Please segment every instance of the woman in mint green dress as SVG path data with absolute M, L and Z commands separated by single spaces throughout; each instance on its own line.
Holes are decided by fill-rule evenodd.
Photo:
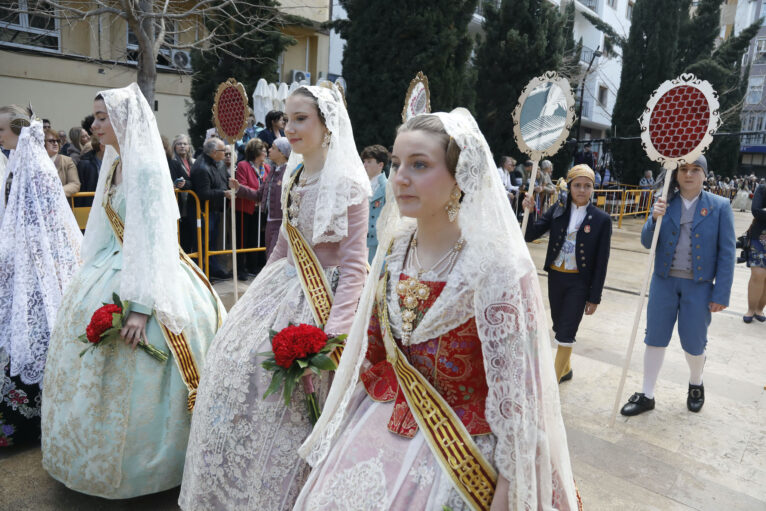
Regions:
M 176 224 L 178 212 L 166 160 L 153 112 L 135 83 L 127 87 L 101 92 L 94 102 L 94 132 L 107 147 L 82 248 L 84 264 L 67 289 L 53 329 L 43 385 L 42 432 L 43 466 L 52 476 L 73 490 L 106 498 L 121 499 L 162 491 L 180 485 L 193 403 L 206 352 L 225 314 L 219 299 L 197 267 L 178 251 Z M 119 339 L 109 340 L 80 356 L 85 346 L 76 339 L 84 333 L 92 315 L 103 303 L 111 303 L 113 292 L 130 305 Z M 142 340 L 169 355 L 163 364 L 135 346 Z

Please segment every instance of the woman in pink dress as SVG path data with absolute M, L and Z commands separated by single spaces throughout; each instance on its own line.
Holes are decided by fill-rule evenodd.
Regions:
M 297 230 L 316 256 L 327 283 L 334 295 L 329 315 L 323 327 L 330 335 L 349 332 L 366 274 L 366 242 L 368 211 L 369 181 L 356 151 L 349 119 L 341 95 L 335 88 L 302 87 L 295 90 L 286 102 L 288 121 L 285 131 L 293 149 L 287 165 L 285 193 L 288 199 L 279 238 L 267 264 L 232 310 L 210 349 L 198 393 L 179 503 L 184 510 L 240 509 L 245 510 L 290 510 L 309 472 L 309 466 L 298 456 L 297 449 L 312 430 L 302 388 L 296 389 L 288 408 L 277 394 L 262 399 L 273 374 L 261 367 L 262 358 L 256 354 L 272 350 L 268 330 L 280 330 L 291 324 L 317 324 L 299 277 L 301 258 L 295 257 L 286 235 Z M 327 371 L 313 381 L 321 404 L 329 389 L 330 376 Z
M 543 303 L 535 270 L 494 165 L 487 143 L 467 109 L 416 116 L 400 127 L 393 149 L 389 196 L 377 228 L 381 242 L 322 415 L 300 452 L 314 468 L 296 503 L 295 509 L 316 511 L 344 509 L 387 510 L 498 510 L 577 509 L 578 505 L 560 407 Z

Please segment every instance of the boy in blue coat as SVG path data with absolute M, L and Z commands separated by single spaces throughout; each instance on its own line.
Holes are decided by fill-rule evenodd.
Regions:
M 728 200 L 702 190 L 708 168 L 705 156 L 701 156 L 692 164 L 681 165 L 673 174 L 668 202 L 661 198 L 654 205 L 652 214 L 643 227 L 641 242 L 645 247 L 650 248 L 657 218 L 664 216 L 658 240 L 647 310 L 647 326 L 645 340 L 643 391 L 634 393 L 620 411 L 625 416 L 636 415 L 655 408 L 654 390 L 665 352 L 677 320 L 680 340 L 690 369 L 687 408 L 693 412 L 699 412 L 704 403 L 704 388 L 702 379 L 708 328 L 712 314 L 728 307 L 736 256 L 736 244 L 732 210 Z
M 372 195 L 369 200 L 369 220 L 367 240 L 368 254 L 368 262 L 371 264 L 376 252 L 378 244 L 376 224 L 385 203 L 387 179 L 383 171 L 384 167 L 388 164 L 389 154 L 385 147 L 379 145 L 367 146 L 362 152 L 361 157 L 362 161 L 370 181 L 372 191 Z

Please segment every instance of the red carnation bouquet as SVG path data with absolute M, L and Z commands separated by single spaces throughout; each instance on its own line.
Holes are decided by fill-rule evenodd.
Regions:
M 127 306 L 127 302 L 123 303 L 120 299 L 118 295 L 113 293 L 113 304 L 105 304 L 95 311 L 86 329 L 86 333 L 78 337 L 78 341 L 90 345 L 80 353 L 80 358 L 89 350 L 94 349 L 108 339 L 119 337 L 119 333 L 124 325 L 125 317 L 123 311 Z M 137 344 L 141 348 L 149 355 L 161 362 L 166 362 L 168 358 L 167 354 L 151 345 L 142 341 Z
M 286 407 L 290 402 L 294 388 L 307 369 L 317 375 L 323 370 L 334 370 L 338 367 L 329 356 L 333 349 L 342 345 L 347 336 L 344 334 L 330 339 L 322 329 L 306 324 L 290 325 L 278 332 L 271 330 L 270 335 L 273 351 L 261 353 L 257 355 L 268 357 L 262 364 L 263 368 L 273 372 L 272 380 L 263 398 L 277 392 L 283 385 L 283 396 Z M 303 379 L 307 405 L 311 422 L 315 424 L 321 413 L 318 406 L 316 395 L 310 373 Z

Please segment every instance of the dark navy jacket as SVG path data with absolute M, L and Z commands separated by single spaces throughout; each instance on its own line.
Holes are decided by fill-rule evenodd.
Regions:
M 578 272 L 588 288 L 588 302 L 596 304 L 600 303 L 601 297 L 606 275 L 609 256 L 612 230 L 612 221 L 607 214 L 590 203 L 586 209 L 585 217 L 576 235 L 576 257 Z M 565 203 L 557 202 L 542 215 L 542 217 L 527 226 L 525 240 L 530 243 L 550 230 L 550 237 L 545 261 L 544 270 L 548 272 L 557 257 L 566 238 L 570 215 L 570 200 Z

